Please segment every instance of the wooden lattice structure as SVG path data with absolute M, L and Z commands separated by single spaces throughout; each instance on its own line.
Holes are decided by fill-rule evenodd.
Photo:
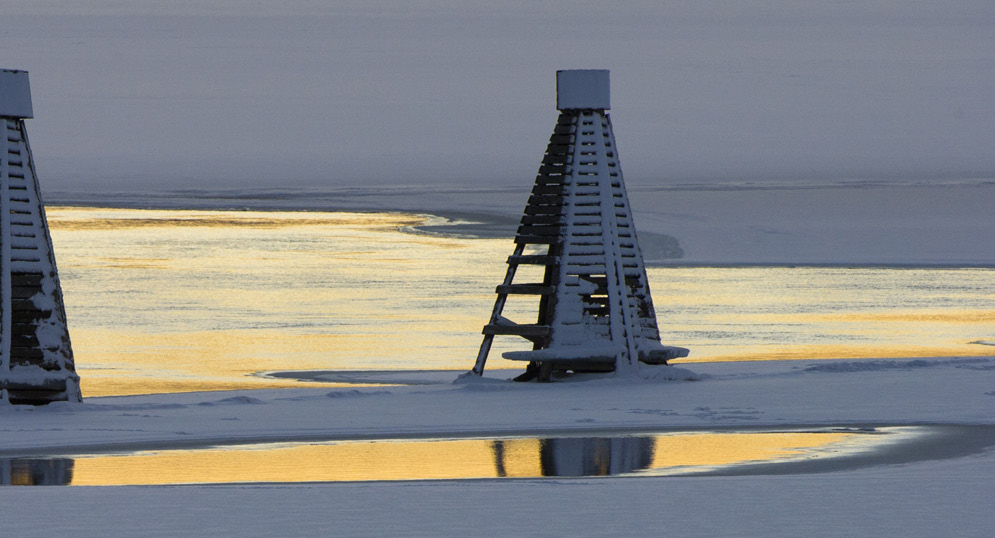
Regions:
M 0 129 L 2 133 L 0 152 L 0 399 L 14 403 L 40 404 L 55 401 L 81 401 L 66 320 L 64 305 L 50 236 L 25 126 L 24 119 L 33 117 L 27 71 L 0 70 Z
M 504 282 L 496 288 L 497 297 L 490 320 L 483 328 L 484 336 L 473 372 L 482 375 L 494 336 L 513 335 L 532 341 L 533 350 L 503 353 L 505 359 L 528 361 L 528 367 L 519 380 L 549 380 L 554 372 L 624 371 L 637 367 L 638 363 L 665 364 L 671 359 L 688 355 L 688 349 L 661 345 L 654 308 L 620 167 L 615 140 L 609 115 L 609 75 L 607 70 L 572 70 L 557 72 L 557 107 L 560 113 L 519 226 Z M 510 295 L 534 296 L 539 302 L 536 323 L 517 323 L 502 315 Z M 544 267 L 542 282 L 517 282 L 516 275 L 522 266 Z

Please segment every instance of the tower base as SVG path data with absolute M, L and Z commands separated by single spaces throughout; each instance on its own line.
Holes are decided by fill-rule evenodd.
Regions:
M 36 405 L 44 405 L 49 403 L 62 401 L 71 402 L 82 402 L 79 386 L 78 377 L 48 376 L 41 374 L 41 376 L 33 376 L 28 379 L 17 379 L 16 375 L 12 379 L 0 380 L 0 400 L 11 404 Z M 21 368 L 14 368 L 15 372 Z M 40 370 L 33 367 L 32 370 Z

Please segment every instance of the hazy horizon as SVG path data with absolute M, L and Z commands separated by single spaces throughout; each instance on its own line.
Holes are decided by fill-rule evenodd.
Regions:
M 613 117 L 627 180 L 647 183 L 677 181 L 995 177 L 995 76 L 995 4 L 981 1 L 885 1 L 835 4 L 765 0 L 742 2 L 521 2 L 468 6 L 437 0 L 402 2 L 240 2 L 233 0 L 190 2 L 35 1 L 24 3 L 0 0 L 5 22 L 0 67 L 30 71 L 35 117 L 27 125 L 45 191 L 159 188 L 462 184 L 472 187 L 530 181 L 555 121 L 554 71 L 566 68 L 611 69 Z

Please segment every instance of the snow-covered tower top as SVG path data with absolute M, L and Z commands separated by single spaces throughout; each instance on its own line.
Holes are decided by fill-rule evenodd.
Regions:
M 17 119 L 33 118 L 33 113 L 28 75 L 28 71 L 0 69 L 0 117 L 19 118 Z
M 609 70 L 560 70 L 556 72 L 557 104 L 557 110 L 610 110 L 610 85 Z

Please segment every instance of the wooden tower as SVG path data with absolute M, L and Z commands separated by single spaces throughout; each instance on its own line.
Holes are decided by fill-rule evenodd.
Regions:
M 55 401 L 80 401 L 79 378 L 75 372 L 62 295 L 52 245 L 26 131 L 24 119 L 33 117 L 28 76 L 26 71 L 0 70 L 0 126 L 2 133 L 0 155 L 0 320 L 0 400 L 16 403 L 40 404 Z
M 484 335 L 473 372 L 482 375 L 494 336 L 511 335 L 527 339 L 534 345 L 531 351 L 505 352 L 503 358 L 528 362 L 526 373 L 516 379 L 548 381 L 554 372 L 628 371 L 638 367 L 638 363 L 666 364 L 668 360 L 688 355 L 688 349 L 661 345 L 650 291 L 619 163 L 618 153 L 609 116 L 609 72 L 605 70 L 570 70 L 557 72 L 557 107 L 560 113 L 519 226 L 504 282 L 496 288 L 497 297 L 490 320 L 483 328 Z M 538 316 L 534 323 L 518 323 L 503 316 L 509 295 L 534 296 L 538 302 Z M 516 273 L 525 265 L 544 267 L 542 282 L 516 282 Z

